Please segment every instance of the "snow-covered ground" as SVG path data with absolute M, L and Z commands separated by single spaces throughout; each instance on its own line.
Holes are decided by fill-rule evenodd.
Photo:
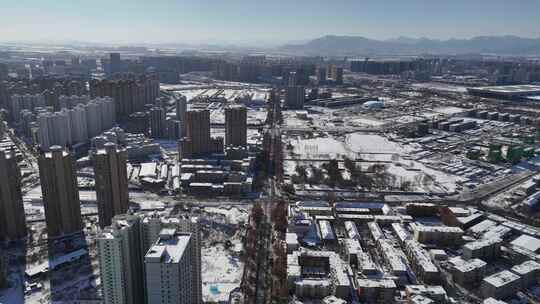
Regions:
M 397 143 L 392 142 L 382 136 L 374 134 L 353 133 L 346 137 L 346 142 L 348 146 L 351 150 L 355 152 L 366 153 L 387 153 L 391 154 L 398 153 L 403 153 L 405 150 Z
M 243 209 L 241 209 L 234 207 L 230 208 L 216 207 L 205 207 L 204 212 L 212 214 L 220 214 L 224 216 L 227 222 L 227 223 L 232 224 L 247 223 L 248 222 L 248 218 L 249 216 L 247 211 Z
M 244 266 L 238 257 L 234 256 L 220 244 L 202 249 L 202 270 L 203 292 L 203 300 L 206 302 L 211 302 L 228 301 L 229 293 L 235 288 L 240 286 L 243 269 Z
M 433 111 L 438 113 L 450 115 L 462 113 L 463 112 L 467 110 L 463 108 L 455 107 L 448 106 L 446 107 L 438 107 L 433 109 Z
M 357 118 L 350 121 L 354 124 L 358 125 L 375 126 L 381 126 L 386 124 L 386 122 L 380 120 L 369 118 Z

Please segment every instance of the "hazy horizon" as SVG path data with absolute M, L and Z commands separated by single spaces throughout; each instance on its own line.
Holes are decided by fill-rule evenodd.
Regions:
M 400 37 L 425 38 L 445 40 L 453 38 L 469 38 L 479 36 L 493 36 L 512 35 L 529 38 L 540 38 L 540 19 L 536 16 L 540 8 L 540 1 L 528 0 L 521 1 L 517 4 L 502 0 L 456 1 L 442 3 L 422 0 L 400 1 L 361 1 L 347 0 L 331 3 L 320 0 L 312 0 L 257 2 L 245 0 L 236 0 L 219 2 L 208 0 L 188 0 L 184 1 L 158 0 L 150 2 L 141 0 L 125 1 L 109 1 L 99 0 L 83 2 L 66 0 L 49 1 L 45 0 L 4 0 L 2 11 L 0 41 L 21 42 L 66 42 L 73 41 L 110 44 L 161 44 L 172 43 L 205 44 L 276 45 L 290 42 L 304 41 L 328 35 L 362 36 L 373 39 L 384 40 Z

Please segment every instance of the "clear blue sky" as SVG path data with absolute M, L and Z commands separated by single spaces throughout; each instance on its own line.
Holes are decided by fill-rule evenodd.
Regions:
M 359 35 L 371 38 L 384 39 L 400 36 L 422 37 L 446 39 L 451 37 L 464 38 L 481 35 L 516 35 L 526 37 L 540 37 L 540 0 L 320 0 L 95 0 L 0 0 L 0 41 L 47 40 L 73 40 L 99 42 L 242 42 L 255 43 L 260 42 L 277 43 L 315 38 L 328 34 L 343 35 Z

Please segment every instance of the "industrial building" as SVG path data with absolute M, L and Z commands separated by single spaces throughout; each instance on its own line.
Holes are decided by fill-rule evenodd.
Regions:
M 536 85 L 512 85 L 510 86 L 501 86 L 481 87 L 467 88 L 469 94 L 476 96 L 488 98 L 492 98 L 512 100 L 520 100 L 518 101 L 528 100 L 528 97 L 533 96 L 540 96 L 540 86 Z

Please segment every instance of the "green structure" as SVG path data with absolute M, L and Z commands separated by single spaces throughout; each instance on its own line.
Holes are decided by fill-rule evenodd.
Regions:
M 481 151 L 477 149 L 473 149 L 468 151 L 467 150 L 466 157 L 469 159 L 474 160 L 478 160 L 482 155 Z
M 531 144 L 531 145 L 535 143 L 535 135 L 528 135 L 522 138 L 522 139 L 525 144 Z
M 524 149 L 523 150 L 523 156 L 527 158 L 534 157 L 535 153 L 535 151 L 533 147 L 528 147 Z
M 523 147 L 519 146 L 517 146 L 511 145 L 513 146 L 508 146 L 508 149 L 506 155 L 506 160 L 514 164 L 519 162 L 522 159 L 523 155 Z
M 491 144 L 489 147 L 489 151 L 488 153 L 487 160 L 492 163 L 497 163 L 502 161 L 503 160 L 502 155 L 502 146 L 499 144 Z

